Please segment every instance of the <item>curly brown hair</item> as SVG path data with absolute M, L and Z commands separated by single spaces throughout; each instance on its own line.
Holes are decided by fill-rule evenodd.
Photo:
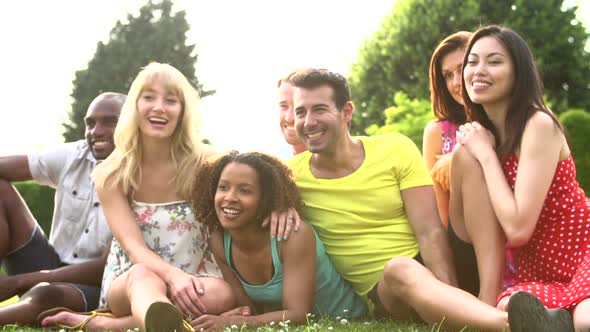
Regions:
M 207 225 L 212 230 L 223 229 L 215 211 L 214 199 L 222 171 L 231 163 L 241 163 L 249 166 L 257 171 L 261 195 L 257 218 L 261 222 L 273 211 L 282 211 L 292 207 L 301 215 L 303 204 L 299 191 L 295 183 L 291 170 L 281 161 L 274 157 L 258 152 L 239 153 L 238 151 L 232 151 L 217 159 L 207 163 L 196 173 L 192 193 L 192 205 L 195 212 L 195 216 L 198 221 Z

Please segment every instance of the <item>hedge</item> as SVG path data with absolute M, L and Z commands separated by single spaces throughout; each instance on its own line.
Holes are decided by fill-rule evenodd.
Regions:
M 576 163 L 577 177 L 578 181 L 587 194 L 585 195 L 590 195 L 590 113 L 580 110 L 570 110 L 559 115 L 560 120 L 567 130 L 569 144 L 572 151 L 572 155 Z
M 40 185 L 33 181 L 28 181 L 24 182 L 15 183 L 16 188 L 24 199 L 33 215 L 46 234 L 49 235 L 53 213 L 54 205 L 54 196 L 55 190 L 49 187 Z

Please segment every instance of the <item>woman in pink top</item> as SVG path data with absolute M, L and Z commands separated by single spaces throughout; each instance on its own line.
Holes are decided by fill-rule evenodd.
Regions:
M 436 48 L 431 58 L 429 74 L 430 80 L 431 101 L 433 112 L 437 119 L 429 123 L 424 129 L 423 154 L 428 168 L 434 181 L 434 186 L 439 214 L 444 225 L 448 225 L 449 196 L 450 184 L 450 155 L 456 142 L 455 134 L 459 126 L 466 122 L 466 116 L 461 95 L 461 71 L 464 51 L 471 33 L 464 31 L 460 31 L 446 37 Z

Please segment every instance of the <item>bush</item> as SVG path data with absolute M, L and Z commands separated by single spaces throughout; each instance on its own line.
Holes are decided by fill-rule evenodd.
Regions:
M 54 196 L 55 190 L 46 186 L 40 185 L 33 181 L 15 183 L 15 186 L 27 204 L 30 210 L 37 221 L 46 234 L 49 235 L 52 220 L 54 205 Z
M 590 122 L 590 113 L 580 110 L 570 110 L 560 115 L 560 119 L 567 131 L 569 144 L 572 151 L 572 155 L 576 163 L 577 179 L 580 184 L 585 191 L 587 195 L 590 193 L 590 149 L 588 148 L 590 145 Z
M 431 110 L 431 105 L 429 100 L 423 99 L 410 99 L 406 93 L 402 92 L 397 92 L 394 97 L 394 106 L 387 108 L 384 112 L 386 120 L 385 125 L 381 126 L 374 124 L 365 129 L 368 136 L 393 132 L 398 132 L 410 138 L 417 146 L 422 151 L 423 130 L 427 123 L 432 120 L 434 116 Z

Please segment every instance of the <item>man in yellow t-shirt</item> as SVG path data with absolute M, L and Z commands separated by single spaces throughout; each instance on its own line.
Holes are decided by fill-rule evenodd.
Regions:
M 317 231 L 337 269 L 359 294 L 368 297 L 375 305 L 376 314 L 398 319 L 411 319 L 420 318 L 431 323 L 445 321 L 454 326 L 460 326 L 467 322 L 477 321 L 477 326 L 487 326 L 491 322 L 506 319 L 504 314 L 456 287 L 456 276 L 446 235 L 438 217 L 432 183 L 420 154 L 414 143 L 400 133 L 369 137 L 352 137 L 348 131 L 354 109 L 346 79 L 342 76 L 324 69 L 308 69 L 296 73 L 291 81 L 295 87 L 294 94 L 295 124 L 297 134 L 308 150 L 295 156 L 289 161 L 305 204 L 303 219 L 312 224 Z M 486 316 L 486 322 L 473 312 Z

